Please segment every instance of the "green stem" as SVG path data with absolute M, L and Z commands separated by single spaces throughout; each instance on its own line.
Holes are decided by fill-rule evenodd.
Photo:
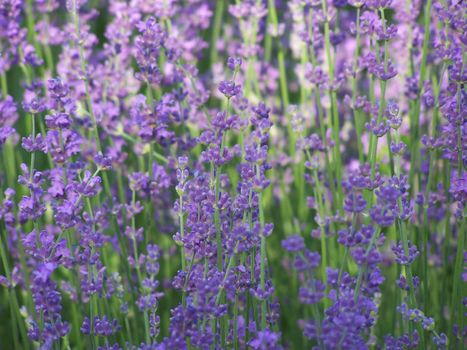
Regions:
M 413 180 L 416 173 L 418 173 L 418 169 L 420 160 L 420 155 L 418 151 L 419 143 L 420 127 L 419 123 L 420 119 L 421 97 L 425 75 L 428 50 L 428 46 L 430 38 L 430 28 L 431 16 L 430 16 L 432 0 L 427 0 L 424 10 L 424 34 L 422 54 L 419 77 L 417 98 L 413 112 L 411 116 L 411 121 L 410 130 L 412 147 L 411 152 L 411 166 L 409 176 L 409 183 L 413 184 Z
M 324 17 L 325 50 L 329 73 L 329 82 L 330 86 L 328 91 L 331 102 L 331 106 L 330 110 L 331 116 L 331 121 L 333 136 L 335 144 L 334 149 L 334 157 L 332 165 L 337 183 L 337 190 L 335 208 L 342 211 L 342 201 L 343 197 L 342 180 L 342 173 L 340 143 L 340 125 L 338 113 L 336 92 L 331 87 L 334 80 L 334 62 L 331 54 L 330 31 L 328 13 L 326 0 L 322 0 L 322 9 Z
M 12 327 L 14 328 L 13 333 L 17 333 L 14 323 L 17 323 L 23 341 L 23 345 L 28 348 L 30 347 L 26 345 L 30 343 L 29 342 L 24 322 L 20 312 L 18 300 L 15 291 L 12 289 L 8 288 L 9 299 L 11 303 L 10 306 L 10 310 L 13 318 Z M 0 253 L 3 266 L 7 278 L 11 283 L 11 274 L 6 251 L 4 245 L 7 241 L 3 235 L 0 238 Z M 16 342 L 16 335 L 14 338 Z
M 28 180 L 32 181 L 34 168 L 35 158 L 35 152 L 33 151 L 32 150 L 31 154 L 29 171 L 30 173 L 30 179 Z M 32 143 L 34 143 L 35 142 L 36 132 L 35 114 L 31 114 L 31 118 L 32 134 Z
M 410 264 L 402 267 L 406 274 L 406 279 L 409 286 L 409 299 L 409 307 L 414 308 L 416 307 L 416 302 L 415 287 L 413 281 L 413 277 Z M 405 256 L 408 256 L 409 252 L 409 247 L 407 233 L 404 223 L 399 217 L 396 221 L 397 229 L 402 242 Z M 420 323 L 417 323 L 417 327 L 420 337 L 421 348 L 425 350 L 425 342 L 424 333 Z M 396 153 L 395 166 L 394 170 L 396 177 L 400 177 L 400 155 Z M 397 129 L 395 135 L 396 142 L 400 141 L 399 140 L 399 134 Z M 402 203 L 399 197 L 398 202 L 399 210 L 402 210 Z
M 465 295 L 466 287 L 462 280 L 462 274 L 464 258 L 464 252 L 467 247 L 467 242 L 466 238 L 467 232 L 465 225 L 467 218 L 467 206 L 464 206 L 463 215 L 461 222 L 458 226 L 457 248 L 453 278 L 453 292 L 451 304 L 451 320 L 449 328 L 449 334 L 452 335 L 452 330 L 456 322 L 460 333 L 462 334 L 465 318 L 462 308 L 461 298 Z M 462 342 L 461 338 L 459 341 Z
M 462 274 L 464 258 L 464 252 L 466 248 L 466 233 L 465 224 L 467 220 L 467 205 L 463 204 L 463 213 L 460 224 L 458 226 L 459 230 L 458 232 L 456 258 L 455 263 L 452 301 L 451 308 L 452 315 L 451 316 L 450 330 L 451 332 L 455 321 L 456 321 L 459 328 L 459 332 L 462 334 L 464 327 L 465 316 L 459 308 L 461 307 L 461 297 L 465 295 L 465 289 L 466 291 L 465 283 L 462 283 Z M 463 149 L 462 138 L 462 132 L 460 122 L 457 126 L 457 150 L 458 154 L 457 171 L 457 177 L 461 178 L 464 170 L 462 153 Z M 456 109 L 458 114 L 461 115 L 461 83 L 457 83 L 457 104 Z M 464 58 L 464 46 L 461 51 Z M 464 66 L 462 66 L 461 75 L 463 74 Z M 455 316 L 457 312 L 457 321 Z M 462 202 L 459 201 L 460 206 Z
M 221 0 L 216 2 L 214 19 L 214 23 L 212 27 L 210 47 L 210 65 L 213 66 L 217 61 L 218 50 L 217 49 L 217 42 L 220 34 L 224 9 L 225 1 Z
M 183 195 L 181 192 L 179 195 L 179 216 L 180 234 L 183 241 L 184 235 L 184 222 L 183 203 Z M 185 249 L 183 244 L 182 242 L 181 253 L 181 262 L 182 270 L 185 271 L 186 263 L 185 253 Z
M 326 124 L 325 126 L 323 107 L 321 101 L 321 95 L 320 86 L 314 87 L 316 103 L 318 109 L 318 113 L 320 128 L 320 135 L 325 149 L 328 150 L 328 146 L 326 134 Z M 334 174 L 330 165 L 329 152 L 325 151 L 324 153 L 325 163 L 325 167 L 327 174 L 329 177 L 330 188 L 333 201 L 333 204 L 337 203 L 337 192 L 335 188 Z M 313 67 L 317 67 L 318 64 L 312 43 L 310 46 L 310 57 Z M 311 39 L 313 36 L 311 29 L 313 26 L 313 12 L 311 7 L 310 12 L 308 17 L 309 25 L 309 35 Z
M 167 164 L 169 160 L 163 155 L 159 153 L 154 150 L 152 150 L 152 156 L 159 161 L 165 164 Z M 138 143 L 138 141 L 130 135 L 122 131 L 121 132 L 116 135 L 118 135 L 124 138 L 124 139 L 133 143 Z
M 358 110 L 355 105 L 357 96 L 357 66 L 359 54 L 360 44 L 360 7 L 357 7 L 356 24 L 356 46 L 354 54 L 353 70 L 352 83 L 352 106 L 353 110 L 355 127 L 357 139 L 357 145 L 360 164 L 364 164 L 364 156 L 362 140 L 361 136 L 362 132 L 360 122 L 359 108 Z
M 86 102 L 93 126 L 94 136 L 98 152 L 103 153 L 103 150 L 100 139 L 98 126 L 94 111 L 93 105 L 90 93 L 89 82 L 87 72 L 87 68 L 84 53 L 83 39 L 81 37 L 80 26 L 80 22 L 79 18 L 77 0 L 72 0 L 72 14 L 76 38 L 78 47 L 80 64 L 80 68 L 83 75 L 82 79 L 85 87 Z M 104 189 L 110 201 L 112 201 L 112 197 L 110 189 L 110 185 L 106 173 L 104 173 L 103 176 Z

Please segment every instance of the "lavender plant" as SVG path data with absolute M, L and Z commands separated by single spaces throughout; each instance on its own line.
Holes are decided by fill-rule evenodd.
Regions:
M 467 6 L 460 0 L 238 0 L 234 1 L 126 0 L 0 0 L 0 349 L 236 349 L 268 350 L 273 349 L 462 349 L 467 346 L 467 226 L 467 102 L 466 85 Z

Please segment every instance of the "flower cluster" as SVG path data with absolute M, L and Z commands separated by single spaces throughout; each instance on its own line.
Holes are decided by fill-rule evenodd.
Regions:
M 467 337 L 465 322 L 467 168 L 466 19 L 463 1 L 342 0 L 238 1 L 189 0 L 111 0 L 104 2 L 80 0 L 0 0 L 0 311 L 0 340 L 6 349 L 139 349 L 144 350 L 247 349 L 461 349 Z

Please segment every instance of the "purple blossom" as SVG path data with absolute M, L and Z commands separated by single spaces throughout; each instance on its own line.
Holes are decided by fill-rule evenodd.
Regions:
M 229 99 L 241 93 L 242 89 L 241 85 L 237 85 L 234 81 L 230 80 L 224 80 L 226 81 L 222 81 L 219 85 L 219 90 L 223 95 Z
M 396 262 L 402 265 L 407 265 L 412 263 L 416 258 L 419 254 L 419 251 L 418 251 L 416 246 L 409 243 L 408 241 L 408 244 L 407 253 L 404 248 L 402 242 L 399 242 L 397 246 L 393 245 L 392 249 L 395 256 L 395 258 Z
M 6 313 L 1 315 L 3 343 L 13 347 L 119 349 L 369 349 L 458 348 L 466 335 L 461 322 L 467 303 L 461 292 L 466 279 L 464 242 L 467 149 L 465 45 L 467 41 L 464 2 L 433 2 L 431 8 L 419 0 L 241 1 L 226 7 L 215 1 L 178 1 L 110 0 L 104 5 L 82 0 L 40 0 L 36 1 L 0 0 L 0 284 Z
M 297 252 L 302 250 L 305 248 L 304 241 L 303 237 L 302 237 L 298 235 L 294 235 L 282 241 L 282 248 L 290 252 Z
M 0 100 L 0 146 L 4 144 L 7 139 L 15 133 L 15 129 L 12 127 L 18 118 L 17 109 L 12 97 L 7 95 L 3 100 Z
M 279 349 L 283 348 L 279 344 L 280 334 L 273 332 L 268 329 L 264 329 L 266 330 L 258 332 L 255 338 L 249 342 L 249 346 L 253 349 L 258 350 L 275 349 Z

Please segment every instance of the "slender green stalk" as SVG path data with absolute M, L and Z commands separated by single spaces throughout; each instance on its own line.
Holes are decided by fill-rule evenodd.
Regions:
M 321 140 L 326 150 L 328 149 L 328 144 L 326 134 L 326 126 L 325 124 L 323 107 L 321 101 L 321 95 L 320 86 L 314 87 L 315 97 L 318 113 L 320 128 L 320 132 Z M 326 151 L 324 156 L 325 160 L 325 167 L 327 174 L 329 177 L 330 188 L 334 206 L 338 202 L 335 186 L 334 174 L 331 165 L 328 152 Z M 313 36 L 311 29 L 313 26 L 313 12 L 311 7 L 310 9 L 308 18 L 309 34 L 310 38 L 314 37 Z M 310 57 L 313 67 L 316 68 L 318 64 L 314 50 L 313 45 L 310 45 Z
M 462 282 L 462 274 L 464 259 L 464 252 L 466 248 L 467 238 L 466 240 L 467 230 L 465 226 L 467 219 L 467 205 L 463 203 L 462 217 L 458 226 L 458 231 L 456 256 L 454 273 L 453 292 L 451 307 L 452 316 L 451 314 L 450 332 L 452 330 L 455 322 L 457 322 L 461 335 L 464 328 L 465 316 L 462 311 L 459 310 L 462 296 L 465 295 L 466 288 Z M 461 178 L 465 170 L 463 164 L 463 155 L 462 132 L 460 122 L 457 126 L 457 150 L 458 154 L 457 171 L 457 177 Z M 457 83 L 457 104 L 456 109 L 458 114 L 461 115 L 461 102 L 460 104 L 461 96 L 461 83 Z M 461 76 L 464 68 L 462 65 Z M 464 50 L 463 48 L 462 53 L 464 58 Z M 458 205 L 462 205 L 460 201 Z
M 415 288 L 411 268 L 411 264 L 401 267 L 406 274 L 406 279 L 409 286 L 408 296 L 409 294 L 408 303 L 409 307 L 414 308 L 417 306 L 416 301 Z M 399 217 L 396 221 L 396 225 L 398 233 L 403 245 L 404 253 L 407 257 L 409 254 L 409 248 L 406 225 Z M 396 153 L 395 158 L 395 167 L 394 169 L 396 177 L 400 177 L 400 155 Z M 422 349 L 426 348 L 425 347 L 425 343 L 424 332 L 419 322 L 417 325 L 418 331 L 420 335 L 420 341 Z M 395 130 L 395 141 L 399 143 L 399 134 L 398 130 Z M 400 197 L 398 201 L 399 210 L 402 210 L 402 205 Z
M 466 237 L 467 233 L 466 223 L 467 219 L 467 206 L 464 206 L 463 217 L 458 225 L 457 247 L 453 278 L 453 291 L 451 305 L 451 321 L 449 325 L 450 334 L 452 335 L 452 329 L 456 323 L 461 333 L 465 322 L 465 316 L 461 308 L 462 306 L 461 298 L 464 296 L 467 289 L 465 286 L 465 282 L 462 281 L 462 273 L 464 261 L 464 252 L 467 248 L 467 241 Z M 459 342 L 463 342 L 460 338 Z
M 283 46 L 279 44 L 277 56 L 280 78 L 280 88 L 283 106 L 285 111 L 289 104 L 289 98 L 287 84 L 287 80 L 285 66 L 285 56 Z M 274 0 L 268 0 L 268 6 L 270 17 L 271 22 L 273 29 L 277 34 L 279 24 L 277 12 Z
M 15 324 L 17 324 L 19 330 L 21 334 L 22 342 L 25 348 L 29 348 L 28 344 L 29 344 L 27 333 L 23 319 L 20 312 L 18 300 L 16 294 L 14 290 L 9 288 L 8 291 L 9 299 L 11 303 L 10 306 L 10 310 L 13 320 L 12 325 L 14 334 L 17 333 Z M 6 235 L 0 235 L 0 254 L 5 274 L 9 282 L 11 282 L 11 273 L 5 248 L 4 241 L 6 245 Z M 18 342 L 16 334 L 14 337 L 15 342 Z
M 378 143 L 379 138 L 372 133 L 371 135 L 372 143 L 370 140 L 370 154 L 371 174 L 371 178 L 374 179 L 376 163 L 376 158 Z M 381 123 L 385 106 L 386 81 L 381 79 L 380 86 L 381 92 L 381 96 L 379 104 L 377 124 L 379 125 Z M 384 69 L 385 73 L 387 72 L 388 58 L 388 54 L 387 41 L 385 41 L 384 46 Z M 383 26 L 384 33 L 386 31 L 385 26 L 385 22 L 384 9 L 380 10 Z
M 336 204 L 335 202 L 336 209 L 342 210 L 343 191 L 342 186 L 342 166 L 340 144 L 340 129 L 337 102 L 336 91 L 332 89 L 331 85 L 333 84 L 334 78 L 334 62 L 331 54 L 330 31 L 328 13 L 326 0 L 322 0 L 322 9 L 324 17 L 324 25 L 325 47 L 326 56 L 329 73 L 329 79 L 330 87 L 328 91 L 331 102 L 331 107 L 330 112 L 331 116 L 333 137 L 335 145 L 334 148 L 334 157 L 332 165 L 337 183 Z
M 136 238 L 136 219 L 134 214 L 132 214 L 131 222 L 132 228 L 132 240 L 133 252 L 137 274 L 138 280 L 138 285 L 141 286 L 142 281 L 143 281 L 139 262 L 138 249 L 138 244 Z M 136 205 L 136 193 L 133 189 L 132 194 L 132 206 L 135 207 Z
M 254 69 L 254 64 L 256 60 L 256 55 L 250 55 L 247 59 L 247 64 L 245 84 L 245 96 L 250 97 L 251 87 L 251 82 L 255 83 L 256 94 L 259 95 L 260 93 L 258 83 Z M 257 38 L 258 26 L 259 18 L 255 16 L 253 19 L 252 27 L 250 31 L 250 36 L 244 38 L 245 44 L 249 47 L 253 47 L 257 42 Z M 261 6 L 261 0 L 257 0 L 256 6 Z
M 159 153 L 154 150 L 152 150 L 151 153 L 152 153 L 152 157 L 165 164 L 167 164 L 169 160 L 163 155 Z M 117 134 L 119 135 L 124 138 L 124 139 L 133 143 L 138 143 L 138 141 L 130 135 L 122 131 Z
M 356 24 L 356 41 L 355 46 L 352 76 L 352 105 L 354 117 L 355 128 L 357 139 L 357 146 L 359 159 L 360 163 L 364 164 L 364 154 L 362 141 L 361 137 L 362 133 L 360 121 L 360 109 L 356 108 L 357 90 L 357 66 L 359 54 L 360 46 L 360 7 L 357 7 Z
M 32 181 L 34 169 L 35 157 L 35 152 L 33 151 L 32 150 L 31 154 L 29 172 L 29 180 Z M 32 142 L 33 144 L 35 141 L 36 133 L 36 129 L 35 124 L 36 126 L 35 118 L 35 114 L 31 114 Z
M 324 220 L 325 215 L 324 210 L 323 200 L 321 190 L 321 183 L 318 177 L 318 173 L 316 167 L 313 170 L 313 178 L 315 183 L 313 190 L 314 191 L 316 200 L 317 200 L 318 212 L 320 219 L 320 221 Z M 326 269 L 328 265 L 327 252 L 326 237 L 326 233 L 322 222 L 317 223 L 319 224 L 321 235 L 320 234 L 321 249 L 321 258 L 322 278 L 324 279 L 326 275 Z M 313 161 L 310 154 L 308 150 L 306 151 L 310 163 Z
M 361 290 L 361 286 L 365 272 L 366 268 L 365 266 L 360 266 L 359 268 L 359 272 L 357 278 L 356 286 L 354 290 L 354 299 L 357 301 Z M 365 261 L 373 248 L 378 238 L 381 233 L 381 227 L 378 226 L 374 231 L 367 248 L 365 252 Z
M 220 271 L 222 270 L 223 266 L 222 242 L 220 222 L 220 210 L 219 206 L 220 192 L 220 175 L 221 167 L 213 164 L 214 174 L 215 198 L 215 208 L 214 219 L 216 230 L 216 234 L 217 256 L 217 266 Z M 221 151 L 223 148 L 223 140 L 222 142 Z
M 266 243 L 264 233 L 264 212 L 262 208 L 262 197 L 261 193 L 258 194 L 259 210 L 259 214 L 261 230 L 260 254 L 260 285 L 262 290 L 265 291 L 266 257 Z M 261 329 L 265 329 L 266 327 L 267 300 L 263 299 L 261 302 Z
M 349 251 L 349 247 L 346 246 L 345 250 L 344 251 L 344 255 L 343 257 L 341 266 L 339 270 L 338 277 L 338 284 L 339 286 L 347 261 Z M 352 231 L 351 233 L 352 235 L 356 232 L 357 218 L 358 216 L 356 212 L 353 212 L 352 215 L 352 223 L 351 227 Z M 356 194 L 352 194 L 353 196 Z
M 214 20 L 211 34 L 210 49 L 210 62 L 211 66 L 217 62 L 218 51 L 217 48 L 217 42 L 221 31 L 222 25 L 222 21 L 225 3 L 225 0 L 221 0 L 216 2 Z
M 234 350 L 238 350 L 239 346 L 238 331 L 238 322 L 239 302 L 239 297 L 237 293 L 235 295 L 235 299 L 233 307 L 234 314 L 233 317 L 233 342 Z
M 380 102 L 380 106 L 379 113 L 383 113 L 381 112 L 384 111 L 385 103 L 385 95 L 387 82 L 383 80 L 380 83 L 381 94 L 382 96 Z M 388 65 L 389 54 L 388 49 L 388 40 L 384 40 L 384 56 L 383 60 L 384 68 L 385 73 L 387 73 Z M 386 24 L 385 11 L 383 7 L 380 10 L 381 19 L 382 23 L 383 33 L 386 34 Z M 391 174 L 394 174 L 394 166 L 393 155 L 389 148 L 388 157 L 389 155 Z M 387 144 L 390 148 L 391 140 L 391 135 L 389 132 L 386 134 L 387 138 Z
M 417 97 L 414 110 L 411 116 L 410 134 L 411 138 L 411 166 L 409 176 L 409 183 L 413 184 L 414 177 L 418 170 L 420 160 L 418 151 L 420 130 L 419 126 L 421 103 L 421 97 L 425 76 L 429 42 L 430 40 L 430 28 L 432 0 L 427 0 L 424 9 L 424 35 L 419 77 Z
M 2 72 L 0 76 L 0 84 L 3 97 L 5 99 L 8 94 L 8 87 L 6 73 L 4 72 Z
M 36 52 L 40 57 L 41 53 L 41 49 L 36 37 L 36 31 L 34 21 L 34 16 L 32 4 L 32 0 L 27 0 L 25 4 L 25 8 L 24 8 L 26 15 L 26 22 L 28 29 L 28 37 L 29 41 L 33 43 Z
M 184 237 L 184 226 L 183 197 L 183 192 L 178 190 L 179 194 L 179 211 L 178 215 L 179 217 L 180 235 L 183 240 Z M 181 262 L 182 270 L 185 271 L 186 264 L 185 249 L 183 244 L 182 242 L 181 251 Z M 185 301 L 186 303 L 185 296 L 186 294 L 184 289 L 183 294 L 183 301 L 185 305 Z M 188 281 L 188 276 L 186 280 Z
M 83 81 L 85 88 L 86 102 L 87 106 L 91 119 L 93 127 L 95 141 L 98 152 L 103 153 L 103 150 L 100 139 L 98 126 L 94 111 L 93 105 L 90 93 L 86 62 L 84 51 L 84 45 L 82 37 L 81 39 L 80 21 L 78 11 L 79 11 L 78 7 L 77 0 L 72 0 L 72 13 L 73 21 L 79 54 L 80 66 L 83 75 L 81 78 Z M 103 180 L 105 191 L 108 196 L 109 200 L 112 201 L 112 197 L 110 189 L 110 185 L 106 173 L 103 173 Z

